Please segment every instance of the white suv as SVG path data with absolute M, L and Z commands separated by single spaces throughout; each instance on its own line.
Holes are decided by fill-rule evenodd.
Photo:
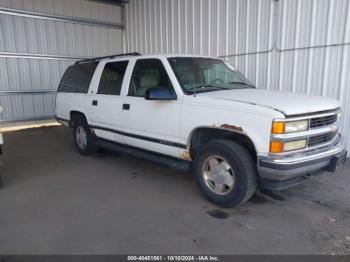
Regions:
M 101 147 L 153 161 L 183 171 L 193 168 L 199 187 L 208 200 L 222 207 L 230 207 L 244 202 L 252 196 L 258 186 L 272 190 L 280 190 L 303 182 L 324 170 L 334 171 L 345 162 L 346 153 L 342 137 L 338 130 L 340 114 L 340 105 L 337 100 L 319 97 L 257 89 L 239 72 L 229 64 L 220 59 L 211 57 L 180 55 L 151 55 L 143 56 L 137 53 L 132 53 L 79 61 L 67 69 L 59 86 L 56 101 L 56 116 L 58 121 L 73 128 L 75 145 L 80 153 L 86 155 L 94 154 Z

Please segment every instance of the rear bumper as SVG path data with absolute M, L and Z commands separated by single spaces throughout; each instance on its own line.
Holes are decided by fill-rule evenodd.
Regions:
M 345 162 L 347 152 L 346 152 L 344 143 L 341 138 L 339 142 L 331 147 L 316 152 L 302 153 L 290 157 L 280 158 L 259 157 L 258 171 L 260 176 L 260 185 L 262 188 L 274 190 L 280 190 L 299 184 L 308 180 L 312 177 L 321 173 L 324 171 L 333 171 Z

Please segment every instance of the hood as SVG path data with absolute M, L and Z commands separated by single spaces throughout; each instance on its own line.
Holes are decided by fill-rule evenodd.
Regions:
M 227 100 L 245 103 L 253 104 L 276 110 L 287 116 L 312 113 L 340 108 L 340 103 L 334 99 L 317 96 L 301 94 L 297 94 L 288 92 L 283 92 L 259 89 L 255 89 L 241 89 L 218 91 L 202 93 L 197 94 L 197 96 L 223 100 Z

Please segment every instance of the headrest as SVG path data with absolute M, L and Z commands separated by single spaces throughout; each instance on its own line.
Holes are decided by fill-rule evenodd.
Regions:
M 141 77 L 140 82 L 140 87 L 154 87 L 158 86 L 159 82 L 158 84 L 158 79 L 153 75 L 145 75 Z

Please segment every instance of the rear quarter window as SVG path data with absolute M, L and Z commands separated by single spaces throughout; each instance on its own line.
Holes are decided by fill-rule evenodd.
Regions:
M 89 88 L 92 77 L 98 64 L 97 62 L 93 62 L 89 63 L 79 63 L 68 67 L 63 76 L 58 88 L 58 92 L 79 93 L 87 93 Z
M 102 73 L 98 89 L 98 94 L 111 95 L 120 95 L 123 80 L 128 63 L 128 61 L 117 61 L 119 62 L 114 62 L 108 63 L 106 64 Z

